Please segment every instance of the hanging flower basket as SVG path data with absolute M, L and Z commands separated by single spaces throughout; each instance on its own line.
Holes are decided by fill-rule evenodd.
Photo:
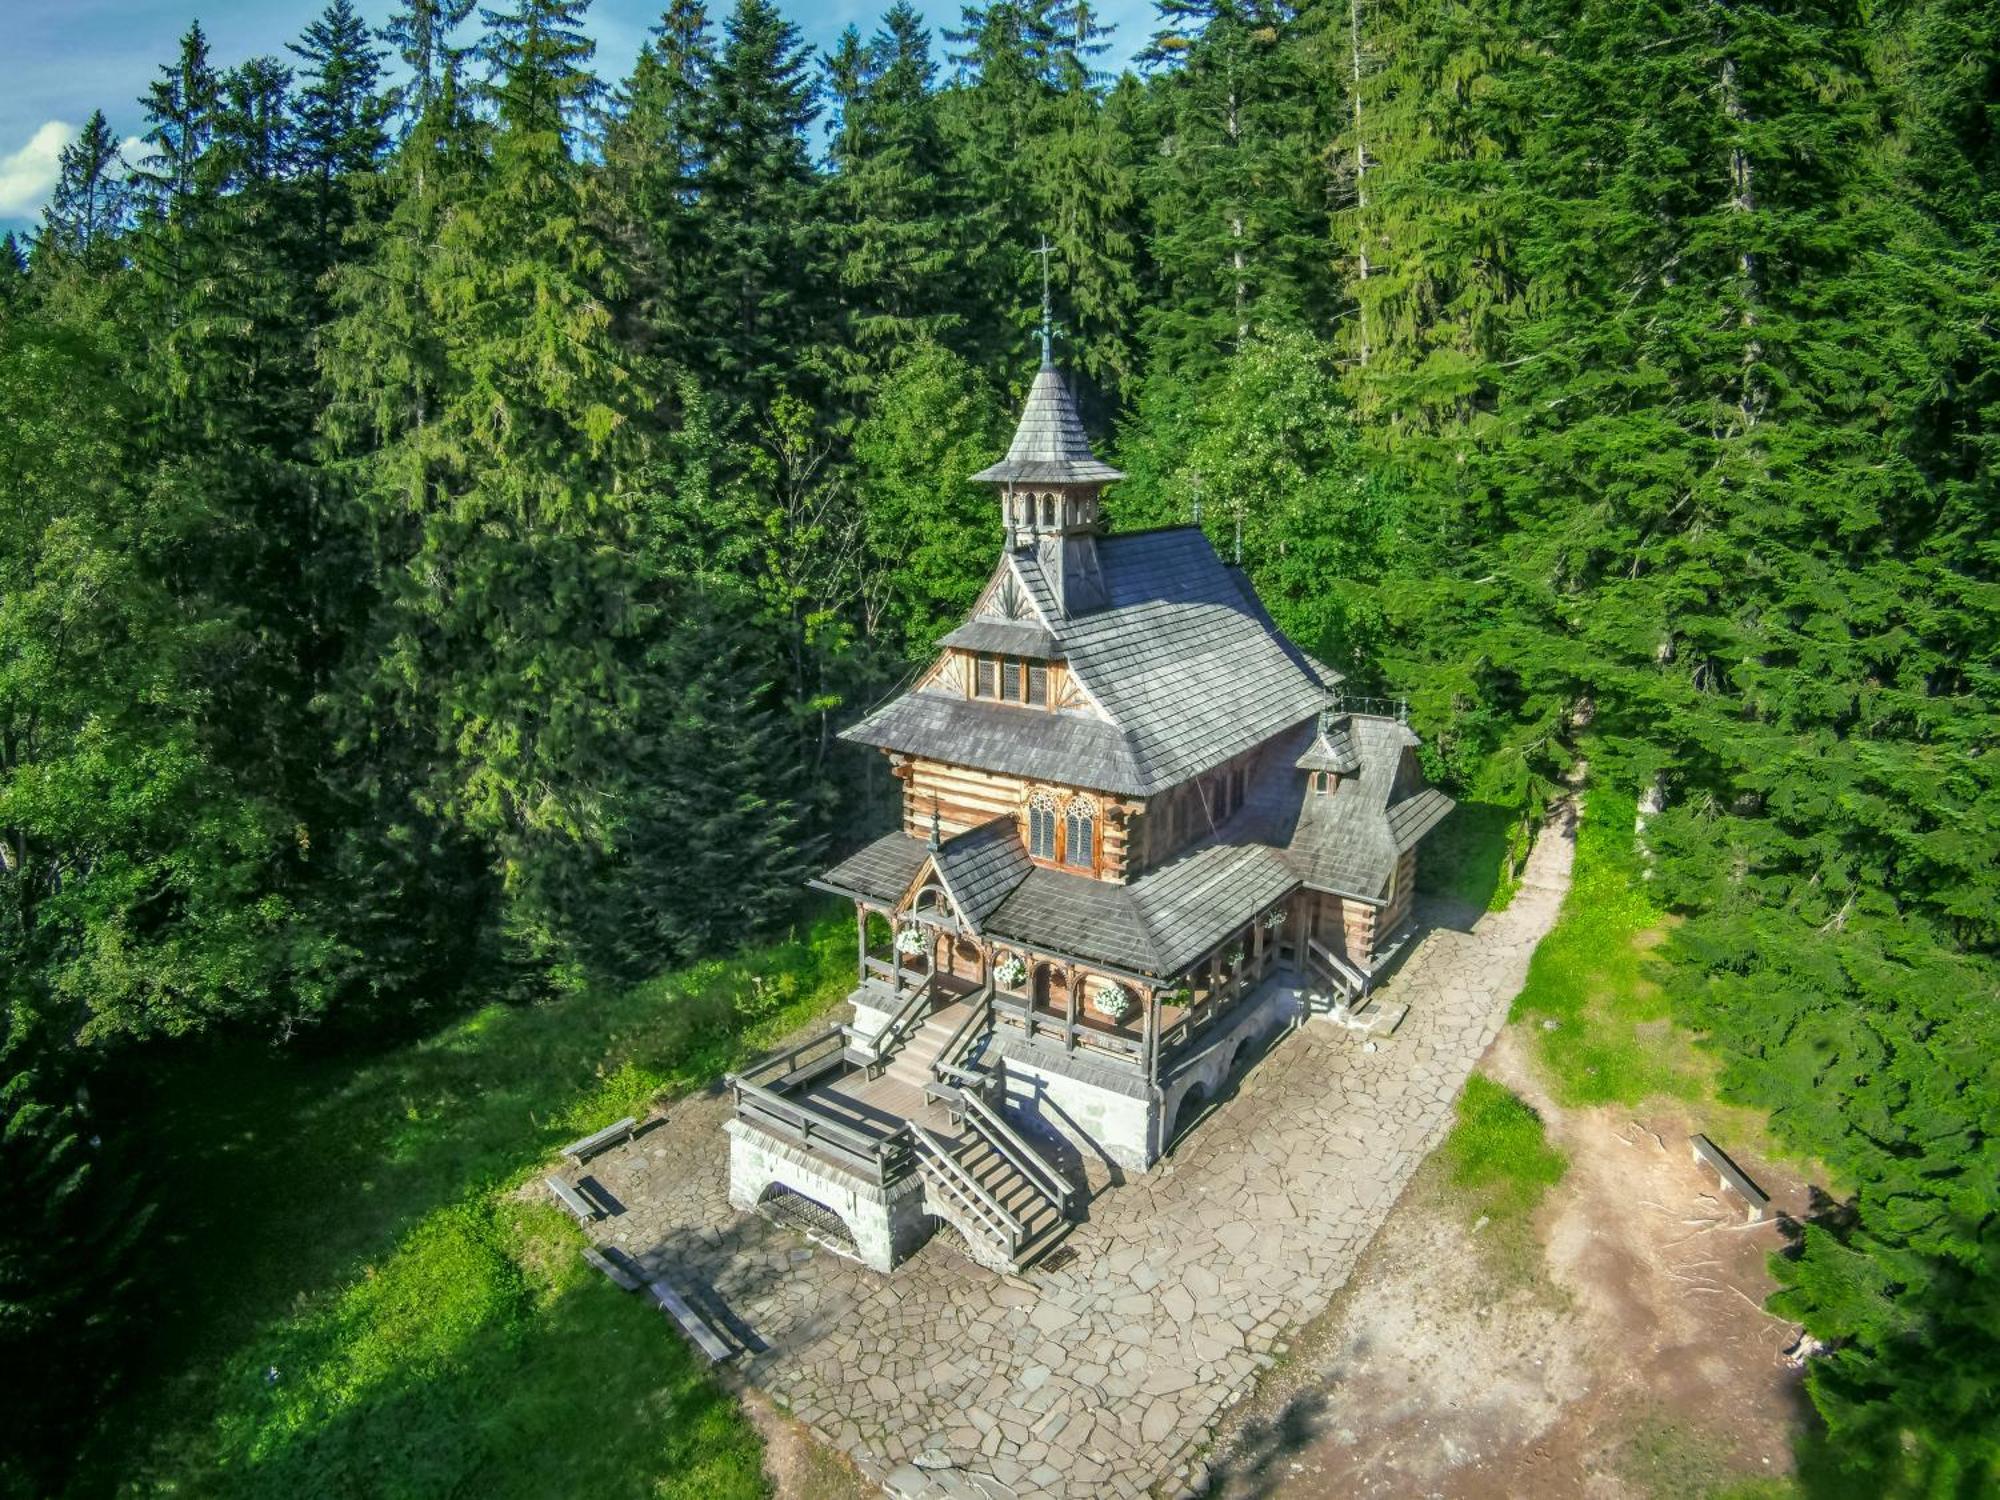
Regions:
M 1003 988 L 1016 989 L 1024 983 L 1027 977 L 1027 969 L 1025 964 L 1019 957 L 1009 956 L 998 963 L 994 970 L 994 980 Z
M 1271 931 L 1275 931 L 1283 927 L 1287 918 L 1287 914 L 1284 908 L 1280 907 L 1268 912 L 1263 920 L 1265 928 Z
M 901 928 L 897 933 L 894 942 L 895 952 L 905 957 L 919 957 L 927 951 L 929 944 L 928 937 L 922 928 L 913 925 Z
M 1122 1022 L 1136 1008 L 1136 1001 L 1131 991 L 1123 986 L 1111 986 L 1100 991 L 1095 1000 L 1096 1008 L 1114 1022 Z

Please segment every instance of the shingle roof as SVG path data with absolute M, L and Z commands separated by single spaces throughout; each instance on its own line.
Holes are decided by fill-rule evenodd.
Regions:
M 842 734 L 849 741 L 998 773 L 1086 788 L 1118 795 L 1142 795 L 1150 788 L 1125 735 L 1114 725 L 1079 712 L 1054 712 L 970 699 L 945 689 L 929 688 L 904 694 Z
M 974 481 L 999 482 L 1105 483 L 1122 478 L 1122 473 L 1096 459 L 1066 383 L 1051 364 L 1044 363 L 1031 384 L 1017 430 L 1006 456 L 1001 461 L 972 476 Z
M 1292 756 L 1315 732 L 1301 728 L 1272 750 L 1253 779 L 1242 818 L 1258 837 L 1283 848 L 1298 877 L 1309 887 L 1373 901 L 1382 900 L 1400 853 L 1410 848 L 1456 805 L 1443 792 L 1416 784 L 1404 773 L 1403 752 L 1419 743 L 1413 732 L 1396 720 L 1357 715 L 1350 720 L 1349 737 L 1359 770 L 1343 774 L 1333 793 L 1309 792 Z
M 1318 713 L 1338 676 L 1309 658 L 1278 632 L 1239 573 L 1223 564 L 1198 527 L 1176 527 L 1107 537 L 1097 545 L 1107 592 L 1106 607 L 1062 622 L 1055 641 L 1072 671 L 1110 717 L 1110 723 L 1082 711 L 1051 712 L 969 700 L 940 684 L 905 694 L 844 732 L 851 741 L 966 766 L 1126 795 L 1151 795 L 1202 773 Z M 1004 560 L 1046 623 L 1061 619 L 1052 590 L 1032 552 L 1008 553 Z
M 1015 818 L 1004 815 L 943 842 L 931 860 L 960 915 L 975 933 L 982 931 L 987 918 L 1034 868 L 1021 842 Z
M 942 638 L 938 645 L 977 651 L 1004 654 L 1040 660 L 1059 660 L 1062 654 L 1055 637 L 1048 629 L 1034 623 L 980 616 L 968 621 Z
M 1350 774 L 1358 769 L 1360 762 L 1352 742 L 1350 720 L 1344 715 L 1330 721 L 1323 716 L 1312 741 L 1295 763 L 1296 769 Z
M 895 903 L 905 894 L 929 854 L 924 841 L 911 838 L 899 831 L 878 838 L 808 883 L 817 888 L 881 903 Z
M 1273 625 L 1239 574 L 1223 564 L 1199 528 L 1187 526 L 1108 537 L 1098 545 L 1108 595 L 1106 608 L 1066 622 L 1060 634 L 1070 667 L 1127 736 L 1149 792 L 1179 784 L 1319 712 L 1327 689 L 1303 656 Z M 1031 596 L 1041 605 L 1046 589 L 1031 555 L 1012 554 Z

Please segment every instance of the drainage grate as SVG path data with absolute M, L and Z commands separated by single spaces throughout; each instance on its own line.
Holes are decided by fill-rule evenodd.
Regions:
M 1061 1245 L 1052 1250 L 1036 1264 L 1035 1270 L 1049 1272 L 1064 1270 L 1079 1258 L 1079 1251 L 1072 1245 Z

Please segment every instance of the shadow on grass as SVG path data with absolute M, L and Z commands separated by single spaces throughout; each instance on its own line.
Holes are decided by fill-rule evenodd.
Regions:
M 483 1201 L 550 1160 L 560 1145 L 625 1113 L 643 1114 L 653 1097 L 701 1088 L 774 1031 L 789 1028 L 843 994 L 851 966 L 851 935 L 840 920 L 819 920 L 803 940 L 771 946 L 734 960 L 705 962 L 645 984 L 524 1007 L 490 1006 L 406 1047 L 360 1059 L 299 1058 L 245 1045 L 196 1052 L 137 1081 L 124 1128 L 142 1133 L 155 1165 L 154 1189 L 163 1205 L 147 1268 L 150 1279 L 170 1289 L 143 1364 L 85 1455 L 75 1492 L 105 1493 L 139 1469 L 168 1487 L 208 1473 L 204 1487 L 231 1488 L 230 1476 L 213 1474 L 215 1433 L 256 1407 L 243 1381 L 264 1371 L 252 1348 L 303 1331 L 396 1258 L 405 1240 L 438 1213 Z M 436 1434 L 439 1454 L 451 1452 L 456 1435 Z M 432 1474 L 431 1454 L 403 1454 Z M 386 1476 L 401 1460 L 383 1456 L 377 1465 Z M 433 1493 L 421 1482 L 398 1493 Z
M 1519 811 L 1495 804 L 1468 802 L 1459 804 L 1425 840 L 1418 860 L 1418 890 L 1448 908 L 1469 908 L 1472 916 L 1506 906 L 1515 886 L 1509 855 L 1517 867 L 1527 851 L 1519 832 Z

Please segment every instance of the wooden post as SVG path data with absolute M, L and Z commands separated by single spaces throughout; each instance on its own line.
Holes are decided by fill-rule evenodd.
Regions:
M 865 983 L 867 976 L 867 909 L 858 899 L 856 903 L 858 947 L 858 980 Z
M 1079 1003 L 1082 980 L 1080 975 L 1072 969 L 1066 975 L 1065 1016 L 1065 1049 L 1071 1052 L 1075 1051 L 1080 1007 Z
M 1252 968 L 1255 975 L 1261 979 L 1265 966 L 1265 928 L 1262 916 L 1252 923 L 1252 949 L 1253 955 Z
M 1159 1067 L 1160 1003 L 1158 988 L 1149 989 L 1145 1002 L 1143 1049 L 1149 1084 L 1157 1084 Z

